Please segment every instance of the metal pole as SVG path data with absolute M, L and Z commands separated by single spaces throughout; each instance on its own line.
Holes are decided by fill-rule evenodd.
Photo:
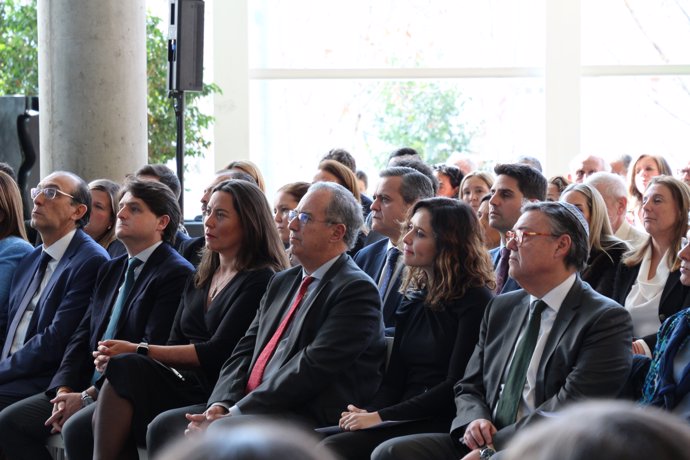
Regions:
M 184 124 L 185 100 L 184 90 L 172 90 L 171 95 L 176 117 L 176 128 L 177 133 L 176 138 L 176 157 L 177 175 L 180 183 L 181 191 L 179 199 L 179 205 L 184 217 L 184 153 L 185 147 Z

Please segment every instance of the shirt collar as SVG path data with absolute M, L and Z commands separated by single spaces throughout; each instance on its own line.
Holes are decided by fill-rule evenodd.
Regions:
M 542 297 L 541 300 L 546 303 L 549 308 L 558 312 L 565 298 L 572 287 L 576 279 L 576 273 L 573 273 L 560 284 L 554 288 Z M 539 299 L 531 295 L 531 303 Z
M 301 277 L 311 276 L 317 280 L 321 280 L 327 272 L 342 254 L 340 254 L 329 260 L 316 269 L 313 273 L 309 274 L 304 269 L 302 270 L 303 276 Z
M 76 233 L 76 229 L 73 229 L 65 235 L 53 243 L 52 245 L 48 246 L 43 245 L 43 250 L 50 255 L 53 260 L 59 262 L 63 256 Z
M 159 241 L 138 253 L 132 256 L 142 261 L 142 263 L 146 263 L 146 262 L 153 252 L 164 242 L 160 241 Z

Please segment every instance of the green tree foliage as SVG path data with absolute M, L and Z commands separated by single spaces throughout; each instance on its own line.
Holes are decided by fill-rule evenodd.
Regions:
M 176 151 L 176 121 L 172 101 L 168 96 L 167 79 L 167 39 L 160 29 L 161 18 L 147 15 L 147 67 L 148 89 L 148 155 L 150 163 L 163 163 L 175 157 Z M 208 149 L 211 143 L 204 136 L 205 130 L 209 128 L 215 119 L 211 116 L 203 113 L 198 107 L 199 99 L 213 93 L 221 93 L 220 88 L 214 84 L 204 84 L 202 92 L 193 92 L 185 93 L 185 156 L 200 156 Z
M 426 81 L 393 81 L 382 83 L 378 100 L 382 102 L 374 118 L 378 138 L 390 145 L 392 149 L 402 147 L 412 147 L 421 153 L 425 161 L 430 164 L 444 162 L 451 153 L 466 151 L 475 131 L 466 125 L 462 118 L 465 97 L 455 86 Z M 380 167 L 387 160 L 387 156 L 378 160 Z
M 0 95 L 17 95 L 38 96 L 38 46 L 36 8 L 35 0 L 29 3 L 16 0 L 1 0 L 0 5 Z
M 36 0 L 27 1 L 15 0 L 0 0 L 0 95 L 38 95 L 38 44 L 37 35 Z M 150 163 L 163 163 L 175 157 L 176 137 L 176 122 L 172 102 L 167 93 L 167 40 L 160 28 L 161 19 L 147 14 L 146 26 L 147 40 L 148 115 L 148 155 Z M 214 121 L 213 117 L 202 112 L 198 106 L 201 97 L 214 93 L 220 93 L 220 88 L 214 84 L 205 84 L 201 93 L 186 93 L 185 132 L 185 156 L 201 156 L 211 144 L 205 137 L 205 132 Z

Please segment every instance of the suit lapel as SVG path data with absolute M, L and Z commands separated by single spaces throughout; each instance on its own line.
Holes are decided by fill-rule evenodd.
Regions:
M 117 274 L 117 276 L 111 285 L 104 305 L 99 305 L 97 311 L 92 310 L 92 314 L 96 317 L 95 323 L 99 326 L 94 330 L 98 331 L 97 336 L 97 340 L 100 340 L 106 329 L 113 307 L 118 295 L 120 287 L 124 281 L 124 276 L 127 266 L 128 256 L 125 254 L 119 262 L 117 269 L 113 270 L 113 274 Z
M 317 303 L 322 291 L 327 288 L 331 282 L 334 275 L 339 272 L 348 255 L 341 255 L 340 257 L 327 272 L 320 281 L 316 289 L 307 296 L 296 312 L 291 329 L 300 332 L 291 334 L 286 345 L 286 350 L 283 354 L 284 361 L 289 359 L 294 355 L 294 350 L 299 344 L 304 323 L 310 311 L 314 305 L 322 305 L 321 300 Z M 291 301 L 294 295 L 290 297 Z
M 375 272 L 377 277 L 374 277 L 374 282 L 378 285 L 383 270 L 386 263 L 387 249 L 388 244 L 388 239 L 382 240 L 385 244 L 380 245 L 379 249 L 376 255 L 376 268 Z
M 525 290 L 524 295 L 511 311 L 507 326 L 502 324 L 502 339 L 500 348 L 501 352 L 500 356 L 501 362 L 499 367 L 500 373 L 496 378 L 496 387 L 491 395 L 492 399 L 492 403 L 491 408 L 495 407 L 500 390 L 500 385 L 506 372 L 506 368 L 511 359 L 517 343 L 518 338 L 526 322 L 529 312 L 529 302 L 530 296 Z
M 72 258 L 76 255 L 76 251 L 81 245 L 83 238 L 78 228 L 66 250 L 57 265 L 36 304 L 36 310 L 33 315 L 27 330 L 27 337 L 33 335 L 34 329 L 39 322 L 42 316 L 46 313 L 43 305 L 45 301 L 51 293 L 60 277 L 62 273 L 70 263 Z
M 538 367 L 536 380 L 535 397 L 535 404 L 539 404 L 543 399 L 543 389 L 546 364 L 548 363 L 566 331 L 568 330 L 581 304 L 583 289 L 582 282 L 578 276 L 570 290 L 564 299 L 562 304 L 555 319 L 544 347 L 543 353 Z
M 675 270 L 677 271 L 670 272 L 661 295 L 659 306 L 659 312 L 661 313 L 665 304 L 669 297 L 676 287 L 680 282 L 680 270 Z

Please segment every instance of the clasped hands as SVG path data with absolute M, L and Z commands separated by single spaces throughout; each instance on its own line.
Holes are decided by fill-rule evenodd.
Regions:
M 49 402 L 53 404 L 53 408 L 51 416 L 45 421 L 45 426 L 51 427 L 51 433 L 60 433 L 65 422 L 75 413 L 82 408 L 81 394 L 73 392 L 61 391 Z
M 347 411 L 342 412 L 339 422 L 339 427 L 345 431 L 354 431 L 363 429 L 380 424 L 382 421 L 378 413 L 379 412 L 369 412 L 365 409 L 361 409 L 351 404 L 347 406 Z
M 96 370 L 101 373 L 105 373 L 105 369 L 110 358 L 117 355 L 125 353 L 135 353 L 138 345 L 127 341 L 108 339 L 110 340 L 99 341 L 96 350 L 92 352 L 94 359 L 94 363 Z

